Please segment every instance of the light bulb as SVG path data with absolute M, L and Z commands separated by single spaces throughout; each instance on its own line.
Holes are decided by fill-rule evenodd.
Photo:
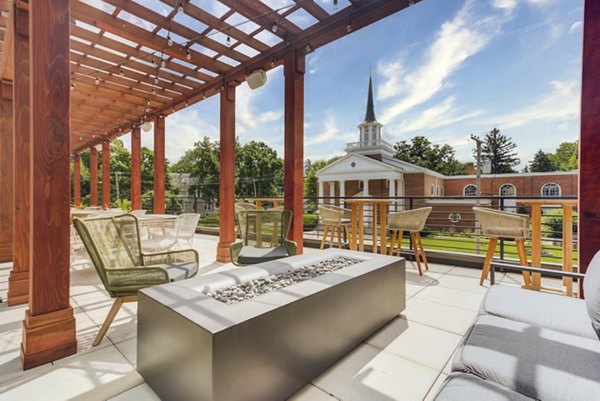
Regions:
M 169 47 L 173 45 L 173 41 L 170 37 L 169 35 L 167 38 L 167 43 Z
M 161 59 L 161 64 L 160 62 L 161 67 L 165 67 L 166 65 L 166 61 L 163 59 Z
M 156 90 L 153 88 L 151 92 L 152 95 L 156 95 Z
M 70 89 L 71 91 L 75 90 L 75 86 L 76 86 L 74 82 L 72 84 L 71 82 Z
M 125 72 L 123 68 L 120 68 L 120 69 L 119 73 L 122 78 L 125 74 Z
M 95 84 L 98 85 L 100 84 L 100 79 L 101 78 L 97 77 L 95 79 Z
M 155 76 L 154 82 L 155 84 L 159 84 L 160 81 L 158 77 L 159 76 Z
M 312 48 L 311 48 L 310 44 L 307 44 L 305 48 L 305 49 L 307 53 L 311 52 Z
M 180 2 L 178 5 L 177 12 L 180 13 L 184 13 L 184 8 L 182 3 Z
M 228 34 L 226 41 L 227 46 L 230 46 L 231 42 L 231 39 L 229 35 Z
M 151 61 L 152 65 L 156 67 L 156 65 L 157 65 L 155 60 L 153 59 L 151 59 Z
M 351 23 L 348 23 L 346 28 L 348 33 L 350 33 L 352 31 L 352 27 Z
M 273 33 L 276 33 L 278 29 L 278 27 L 277 22 L 274 22 L 271 29 Z
M 189 49 L 187 49 L 186 52 L 186 59 L 189 60 L 193 57 L 192 56 L 191 53 Z

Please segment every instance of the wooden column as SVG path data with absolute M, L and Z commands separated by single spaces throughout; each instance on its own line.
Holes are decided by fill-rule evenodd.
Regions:
M 31 206 L 32 186 L 32 170 L 31 135 L 30 124 L 29 35 L 28 10 L 19 8 L 13 4 L 13 21 L 14 25 L 13 36 L 14 71 L 13 84 L 13 94 L 14 108 L 13 113 L 14 135 L 14 164 L 15 183 L 19 183 L 14 188 L 14 222 L 13 235 L 14 253 L 12 270 L 9 275 L 7 301 L 9 306 L 26 303 L 29 301 L 29 272 L 31 264 L 31 231 L 32 211 Z
M 91 147 L 90 150 L 90 159 L 89 157 L 90 163 L 89 167 L 90 181 L 90 206 L 98 206 L 98 161 L 97 150 L 95 147 Z
M 165 120 L 164 116 L 156 116 L 154 122 L 154 202 L 153 213 L 161 214 L 165 213 Z
M 30 295 L 29 308 L 24 315 L 21 358 L 24 369 L 35 367 L 75 353 L 77 348 L 73 311 L 69 303 L 70 237 L 70 145 L 69 0 L 54 0 L 50 1 L 34 1 L 29 3 L 30 48 L 30 78 L 31 86 L 30 119 L 32 134 L 32 261 L 30 273 Z
M 110 141 L 104 141 L 102 144 L 102 164 L 101 168 L 102 172 L 102 206 L 105 210 L 111 207 L 110 202 Z
M 74 166 L 73 171 L 74 171 L 73 178 L 73 203 L 75 207 L 79 207 L 81 200 L 81 180 L 80 165 L 81 167 L 80 154 L 76 152 L 73 159 Z
M 13 224 L 14 202 L 13 149 L 13 118 L 12 83 L 3 80 L 0 84 L 0 262 L 5 262 L 13 260 Z
M 136 210 L 141 209 L 141 130 L 139 126 L 133 128 L 131 135 L 131 194 L 132 210 Z
M 579 268 L 581 272 L 585 272 L 591 259 L 600 248 L 600 202 L 598 202 L 598 194 L 600 190 L 600 169 L 598 169 L 598 160 L 600 160 L 600 3 L 596 0 L 585 0 L 582 74 L 581 117 L 579 177 Z
M 303 207 L 304 185 L 304 154 L 303 150 L 304 142 L 304 87 L 305 55 L 297 52 L 290 52 L 284 57 L 285 95 L 284 118 L 285 122 L 284 133 L 285 138 L 284 151 L 284 209 L 293 211 L 293 219 L 290 231 L 290 238 L 298 243 L 298 254 L 303 253 Z
M 219 234 L 219 241 L 217 251 L 217 261 L 222 262 L 231 262 L 229 247 L 235 240 L 235 222 L 234 218 L 235 210 L 235 100 L 236 89 L 235 86 L 227 84 L 221 91 L 220 96 L 220 188 L 219 209 L 220 213 Z

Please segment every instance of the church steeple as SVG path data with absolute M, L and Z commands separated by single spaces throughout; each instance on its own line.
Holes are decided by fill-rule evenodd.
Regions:
M 369 79 L 369 83 L 368 96 L 366 113 L 364 122 L 367 123 L 375 122 L 376 120 L 374 109 L 373 95 L 372 88 L 372 79 L 370 75 Z

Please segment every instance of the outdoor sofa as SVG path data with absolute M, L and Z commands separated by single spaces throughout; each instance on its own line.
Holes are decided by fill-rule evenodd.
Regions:
M 600 400 L 600 252 L 598 252 L 590 264 L 583 282 L 585 300 L 500 285 L 492 285 L 481 305 L 479 315 L 468 332 L 453 361 L 452 372 L 442 385 L 436 397 L 436 401 L 503 401 L 512 400 L 575 401 Z

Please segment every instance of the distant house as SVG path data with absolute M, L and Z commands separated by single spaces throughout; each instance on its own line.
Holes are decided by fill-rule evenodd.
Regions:
M 193 177 L 188 173 L 170 173 L 172 186 L 173 188 L 177 188 L 180 196 L 183 202 L 183 213 L 198 213 L 202 215 L 214 214 L 218 212 L 215 201 L 208 201 L 201 198 L 195 193 L 191 192 L 191 188 L 198 183 L 197 178 Z
M 475 199 L 468 199 L 476 195 L 476 177 L 471 165 L 469 175 L 453 176 L 446 176 L 437 172 L 393 158 L 394 151 L 392 145 L 381 138 L 383 125 L 376 120 L 373 100 L 372 83 L 370 78 L 365 119 L 359 126 L 359 141 L 346 144 L 346 155 L 318 171 L 318 193 L 320 197 L 331 198 L 359 196 L 390 197 L 428 197 L 429 199 L 413 199 L 413 207 L 429 205 L 435 207 L 433 215 L 438 220 L 442 219 L 440 212 L 444 215 L 445 224 L 462 226 L 461 219 L 465 222 L 472 222 L 474 218 L 471 208 L 475 205 Z M 534 196 L 577 196 L 578 171 L 568 172 L 526 173 L 483 175 L 481 179 L 481 196 L 523 197 Z M 515 210 L 517 206 L 516 200 L 506 199 L 503 204 L 507 210 Z M 500 201 L 488 199 L 480 202 L 482 206 L 498 205 Z M 399 201 L 394 208 L 398 210 L 405 208 L 407 202 Z M 434 199 L 441 196 L 450 197 L 468 197 L 465 199 Z M 323 199 L 324 203 L 339 203 L 339 200 Z

